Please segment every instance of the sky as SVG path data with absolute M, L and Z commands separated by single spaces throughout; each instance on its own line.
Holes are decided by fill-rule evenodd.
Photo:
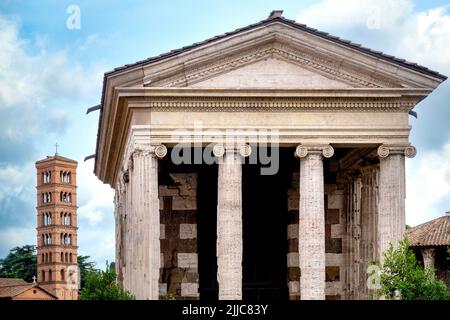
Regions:
M 450 76 L 450 1 L 432 0 L 329 0 L 223 1 L 127 1 L 87 0 L 83 1 L 45 0 L 0 0 L 0 258 L 5 256 L 12 247 L 36 243 L 36 190 L 35 161 L 55 152 L 54 144 L 58 141 L 60 154 L 78 160 L 78 225 L 79 255 L 90 255 L 100 268 L 108 261 L 114 261 L 114 235 L 113 190 L 98 180 L 93 173 L 93 161 L 83 162 L 84 157 L 95 152 L 98 112 L 85 115 L 86 109 L 100 102 L 103 73 L 111 69 L 199 41 L 265 19 L 272 9 L 283 9 L 286 17 L 377 50 L 415 62 Z M 443 84 L 415 109 L 418 113 L 418 119 L 410 118 L 412 129 L 410 140 L 418 150 L 417 157 L 407 160 L 407 181 L 406 218 L 408 225 L 416 225 L 440 216 L 450 209 L 450 84 L 450 80 Z M 71 21 L 73 4 L 80 10 L 80 28 L 72 28 Z

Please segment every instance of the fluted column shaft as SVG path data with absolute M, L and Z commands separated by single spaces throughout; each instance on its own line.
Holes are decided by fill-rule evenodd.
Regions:
M 301 159 L 300 166 L 300 192 L 299 215 L 299 264 L 301 273 L 300 282 L 300 294 L 302 300 L 325 300 L 325 227 L 324 194 L 323 157 L 331 157 L 334 152 L 331 146 L 321 147 L 314 147 L 298 146 L 295 154 Z
M 405 199 L 406 195 L 405 188 L 405 156 L 410 157 L 415 156 L 416 152 L 415 148 L 410 146 L 390 146 L 382 145 L 378 150 L 378 154 L 380 158 L 379 196 L 378 229 L 377 227 L 378 254 L 380 261 L 384 260 L 384 254 L 389 248 L 391 243 L 396 249 L 399 243 L 403 238 L 405 230 Z
M 242 300 L 242 263 L 243 241 L 242 218 L 242 166 L 241 155 L 246 155 L 243 148 L 239 153 L 237 148 L 229 148 L 225 149 L 219 145 L 214 148 L 214 154 L 218 157 L 222 157 L 219 162 L 218 175 L 218 194 L 217 217 L 217 265 L 218 263 L 217 277 L 219 288 L 219 300 Z
M 367 282 L 368 277 L 367 270 L 370 264 L 372 264 L 376 261 L 377 255 L 377 227 L 378 205 L 379 167 L 369 166 L 361 168 L 361 178 L 362 182 L 361 195 L 361 240 L 360 242 L 361 248 L 360 252 L 361 256 L 360 285 L 359 292 L 360 294 L 359 299 L 370 299 Z
M 167 152 L 166 146 L 160 145 L 135 150 L 132 155 L 132 164 L 130 170 L 130 180 L 131 188 L 129 212 L 127 213 L 130 218 L 130 231 L 127 245 L 132 254 L 128 255 L 129 263 L 131 268 L 129 281 L 126 288 L 139 299 L 157 300 L 159 297 L 160 251 L 160 221 L 158 187 L 158 158 L 162 158 Z

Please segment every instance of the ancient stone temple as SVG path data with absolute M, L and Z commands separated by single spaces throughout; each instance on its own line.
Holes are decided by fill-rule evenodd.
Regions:
M 180 299 L 365 299 L 369 297 L 367 268 L 392 244 L 402 238 L 405 228 L 405 158 L 415 156 L 416 150 L 409 142 L 409 117 L 414 107 L 431 93 L 447 77 L 426 68 L 361 46 L 284 18 L 275 10 L 266 20 L 105 73 L 95 159 L 95 173 L 99 179 L 115 188 L 116 258 L 119 282 L 139 299 L 159 299 L 170 293 Z

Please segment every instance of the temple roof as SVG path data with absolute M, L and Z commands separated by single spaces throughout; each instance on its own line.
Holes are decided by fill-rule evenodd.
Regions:
M 409 241 L 410 246 L 450 246 L 450 212 L 447 212 L 446 215 L 438 218 L 417 226 L 407 231 L 406 235 Z
M 298 23 L 294 20 L 287 19 L 281 16 L 272 15 L 266 19 L 259 22 L 218 35 L 200 42 L 198 42 L 176 49 L 133 63 L 118 67 L 110 71 L 105 73 L 105 77 L 112 74 L 131 68 L 145 65 L 162 60 L 199 47 L 206 44 L 220 40 L 226 37 L 230 36 L 275 22 L 279 22 L 314 35 L 339 44 L 376 57 L 408 68 L 418 72 L 436 77 L 446 81 L 447 77 L 437 72 L 413 62 L 402 59 L 365 47 L 360 44 L 334 36 L 326 32 L 320 31 L 314 28 L 308 27 L 307 25 Z

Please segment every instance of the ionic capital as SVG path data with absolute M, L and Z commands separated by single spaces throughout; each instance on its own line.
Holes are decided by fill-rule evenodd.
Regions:
M 317 154 L 322 156 L 326 158 L 331 158 L 334 154 L 334 148 L 330 145 L 300 145 L 296 147 L 295 156 L 302 158 L 306 157 L 308 155 Z
M 242 157 L 246 157 L 250 156 L 252 151 L 251 146 L 246 144 L 237 146 L 225 146 L 221 144 L 216 144 L 213 148 L 213 152 L 214 156 L 221 158 L 225 153 L 235 153 L 239 152 L 239 153 Z
M 417 151 L 415 147 L 410 145 L 382 145 L 378 148 L 377 153 L 380 158 L 386 158 L 390 155 L 403 155 L 409 158 L 414 158 L 416 155 Z
M 167 148 L 165 145 L 161 144 L 157 144 L 153 145 L 143 146 L 136 147 L 132 154 L 133 158 L 138 155 L 143 156 L 154 156 L 160 159 L 164 158 L 167 154 Z

